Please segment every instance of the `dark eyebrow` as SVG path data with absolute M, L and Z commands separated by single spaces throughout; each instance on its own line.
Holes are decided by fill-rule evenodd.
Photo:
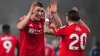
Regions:
M 44 12 L 44 10 L 37 9 L 39 10 L 36 11 L 39 11 Z

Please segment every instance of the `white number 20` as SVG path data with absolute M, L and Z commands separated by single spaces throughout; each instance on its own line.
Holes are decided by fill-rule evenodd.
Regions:
M 73 46 L 80 41 L 80 47 L 83 51 L 85 49 L 85 45 L 83 45 L 84 38 L 85 38 L 85 42 L 86 44 L 86 40 L 87 36 L 86 33 L 83 33 L 83 34 L 79 36 L 76 34 L 72 34 L 70 35 L 70 39 L 75 38 L 77 39 L 75 40 L 74 41 L 70 43 L 69 48 L 71 50 L 79 50 L 79 46 Z
M 11 49 L 12 45 L 11 41 L 7 41 L 9 40 L 5 41 L 4 40 L 3 47 L 6 49 L 6 53 L 9 53 L 10 49 Z

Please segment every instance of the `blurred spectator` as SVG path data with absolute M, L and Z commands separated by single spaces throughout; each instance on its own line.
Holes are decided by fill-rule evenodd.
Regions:
M 90 53 L 90 56 L 100 56 L 100 41 L 96 41 L 96 44 L 93 48 Z
M 3 33 L 0 37 L 0 56 L 15 56 L 15 48 L 19 49 L 19 42 L 16 36 L 11 35 L 11 32 L 10 25 L 6 24 L 2 26 L 2 29 Z M 18 56 L 18 51 L 17 54 Z
M 54 50 L 52 46 L 49 44 L 47 44 L 47 39 L 45 37 L 45 56 L 55 56 L 56 55 Z
M 57 39 L 53 39 L 52 41 L 52 45 L 56 53 L 56 56 L 58 56 L 59 52 L 59 40 Z

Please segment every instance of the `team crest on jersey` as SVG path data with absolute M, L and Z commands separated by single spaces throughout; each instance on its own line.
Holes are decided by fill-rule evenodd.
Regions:
M 41 34 L 42 32 L 41 28 L 40 30 L 39 28 L 38 30 L 31 28 L 30 27 L 28 33 L 35 34 Z
M 33 27 L 33 25 L 31 24 L 28 26 Z

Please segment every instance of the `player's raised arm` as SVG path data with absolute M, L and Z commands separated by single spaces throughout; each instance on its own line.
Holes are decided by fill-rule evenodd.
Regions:
M 18 30 L 19 29 L 23 29 L 26 25 L 28 22 L 30 18 L 33 13 L 33 9 L 38 5 L 36 4 L 38 3 L 34 2 L 31 7 L 29 12 L 28 13 L 24 18 L 24 19 L 20 21 L 17 25 Z M 35 17 L 35 14 L 34 15 Z
M 50 20 L 48 20 L 52 18 L 51 14 L 51 10 L 49 6 L 44 10 L 45 14 L 45 18 L 44 29 L 44 33 L 47 33 L 48 28 L 49 30 L 49 26 Z M 55 26 L 55 25 L 54 24 L 54 26 Z
M 45 31 L 44 32 L 49 34 L 53 34 L 53 30 L 49 28 L 60 28 L 62 25 L 62 23 L 57 13 L 57 4 L 56 0 L 51 0 L 50 4 L 50 8 L 47 8 L 46 11 L 48 13 L 44 13 L 48 15 L 46 18 L 49 18 L 47 17 L 52 18 L 51 13 L 51 11 L 54 17 L 54 22 L 50 24 L 50 26 L 47 25 L 49 24 L 45 24 L 45 30 L 44 28 Z
M 59 16 L 58 17 L 57 8 L 57 1 L 55 0 L 51 0 L 50 5 L 51 11 L 53 14 L 54 18 L 54 22 L 57 28 L 61 27 L 62 25 L 62 23 Z M 52 27 L 52 24 L 51 25 Z
M 81 19 L 77 22 L 80 24 L 84 26 L 90 31 L 90 30 L 86 23 Z M 77 7 L 73 7 L 72 10 L 78 11 L 78 8 Z
M 53 33 L 52 29 L 49 28 L 56 28 L 56 27 L 55 23 L 51 22 L 50 21 L 51 17 L 52 18 L 51 12 L 51 8 L 49 7 L 47 7 L 45 11 L 45 20 L 44 29 L 44 33 L 49 34 L 53 34 Z
M 80 24 L 86 27 L 89 31 L 90 33 L 90 30 L 88 26 L 86 24 L 81 18 L 79 21 L 79 25 Z
M 45 13 L 45 19 L 51 19 L 52 17 L 51 13 L 51 9 L 49 5 L 44 11 Z

